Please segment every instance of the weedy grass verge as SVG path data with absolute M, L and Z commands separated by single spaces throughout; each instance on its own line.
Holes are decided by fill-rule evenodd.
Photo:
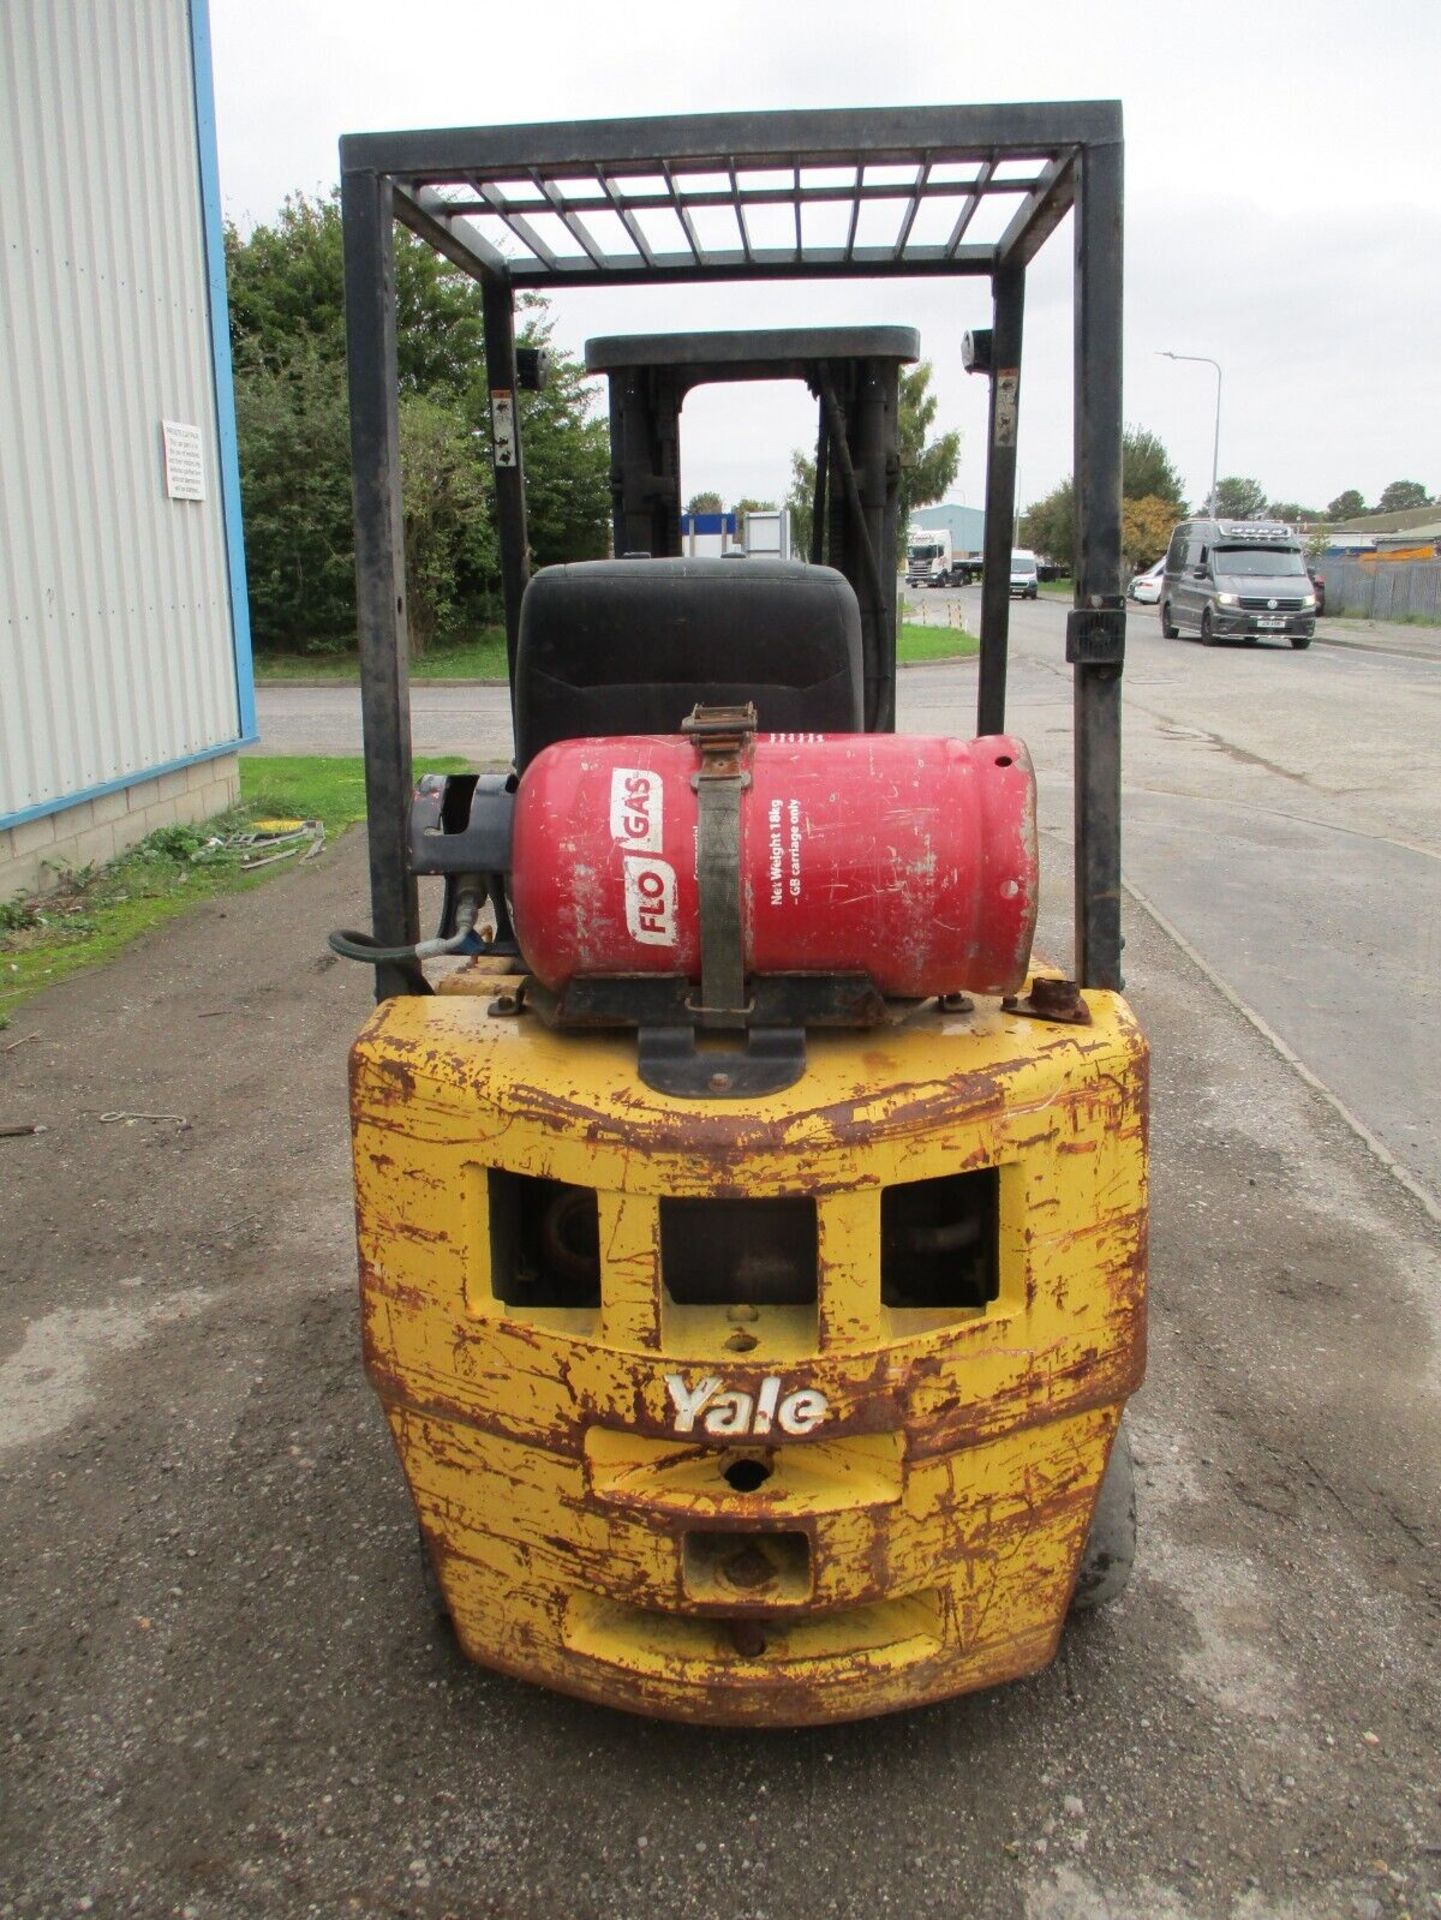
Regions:
M 241 803 L 204 823 L 161 827 L 114 861 L 93 867 L 57 869 L 58 885 L 44 893 L 0 901 L 0 1027 L 28 997 L 82 969 L 105 962 L 130 942 L 202 901 L 247 890 L 302 859 L 321 835 L 267 845 L 253 839 L 259 822 L 318 822 L 326 841 L 365 817 L 364 768 L 360 758 L 245 756 L 240 759 Z M 417 759 L 415 772 L 463 770 L 467 762 L 454 757 Z M 284 860 L 272 858 L 287 843 L 294 850 Z

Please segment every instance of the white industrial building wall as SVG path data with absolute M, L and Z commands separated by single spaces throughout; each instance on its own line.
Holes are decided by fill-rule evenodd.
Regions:
M 0 178 L 5 181 L 0 293 L 0 828 L 170 772 L 235 746 L 244 732 L 241 683 L 249 699 L 249 652 L 237 667 L 231 561 L 238 552 L 238 525 L 228 550 L 210 310 L 213 288 L 201 191 L 202 157 L 213 167 L 213 129 L 199 126 L 188 0 L 4 0 L 0 7 Z M 204 500 L 167 497 L 161 420 L 199 428 Z M 209 108 L 208 47 L 201 103 Z

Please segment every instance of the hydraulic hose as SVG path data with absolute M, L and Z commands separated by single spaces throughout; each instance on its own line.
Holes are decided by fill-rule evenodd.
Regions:
M 328 935 L 328 946 L 338 956 L 371 964 L 399 963 L 429 959 L 463 951 L 472 938 L 485 897 L 483 892 L 468 890 L 459 895 L 457 903 L 458 932 L 446 938 L 435 938 L 404 946 L 383 947 L 361 930 L 338 930 Z

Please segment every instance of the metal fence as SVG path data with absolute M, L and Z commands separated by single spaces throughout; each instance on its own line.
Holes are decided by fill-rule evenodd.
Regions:
M 1351 615 L 1383 621 L 1400 620 L 1412 616 L 1441 621 L 1441 561 L 1385 562 L 1327 558 L 1317 564 L 1317 575 L 1325 581 L 1326 613 Z

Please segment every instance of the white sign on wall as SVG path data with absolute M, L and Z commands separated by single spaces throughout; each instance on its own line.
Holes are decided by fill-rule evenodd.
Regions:
M 200 428 L 193 424 L 161 420 L 164 448 L 166 489 L 169 499 L 203 501 L 206 497 Z

